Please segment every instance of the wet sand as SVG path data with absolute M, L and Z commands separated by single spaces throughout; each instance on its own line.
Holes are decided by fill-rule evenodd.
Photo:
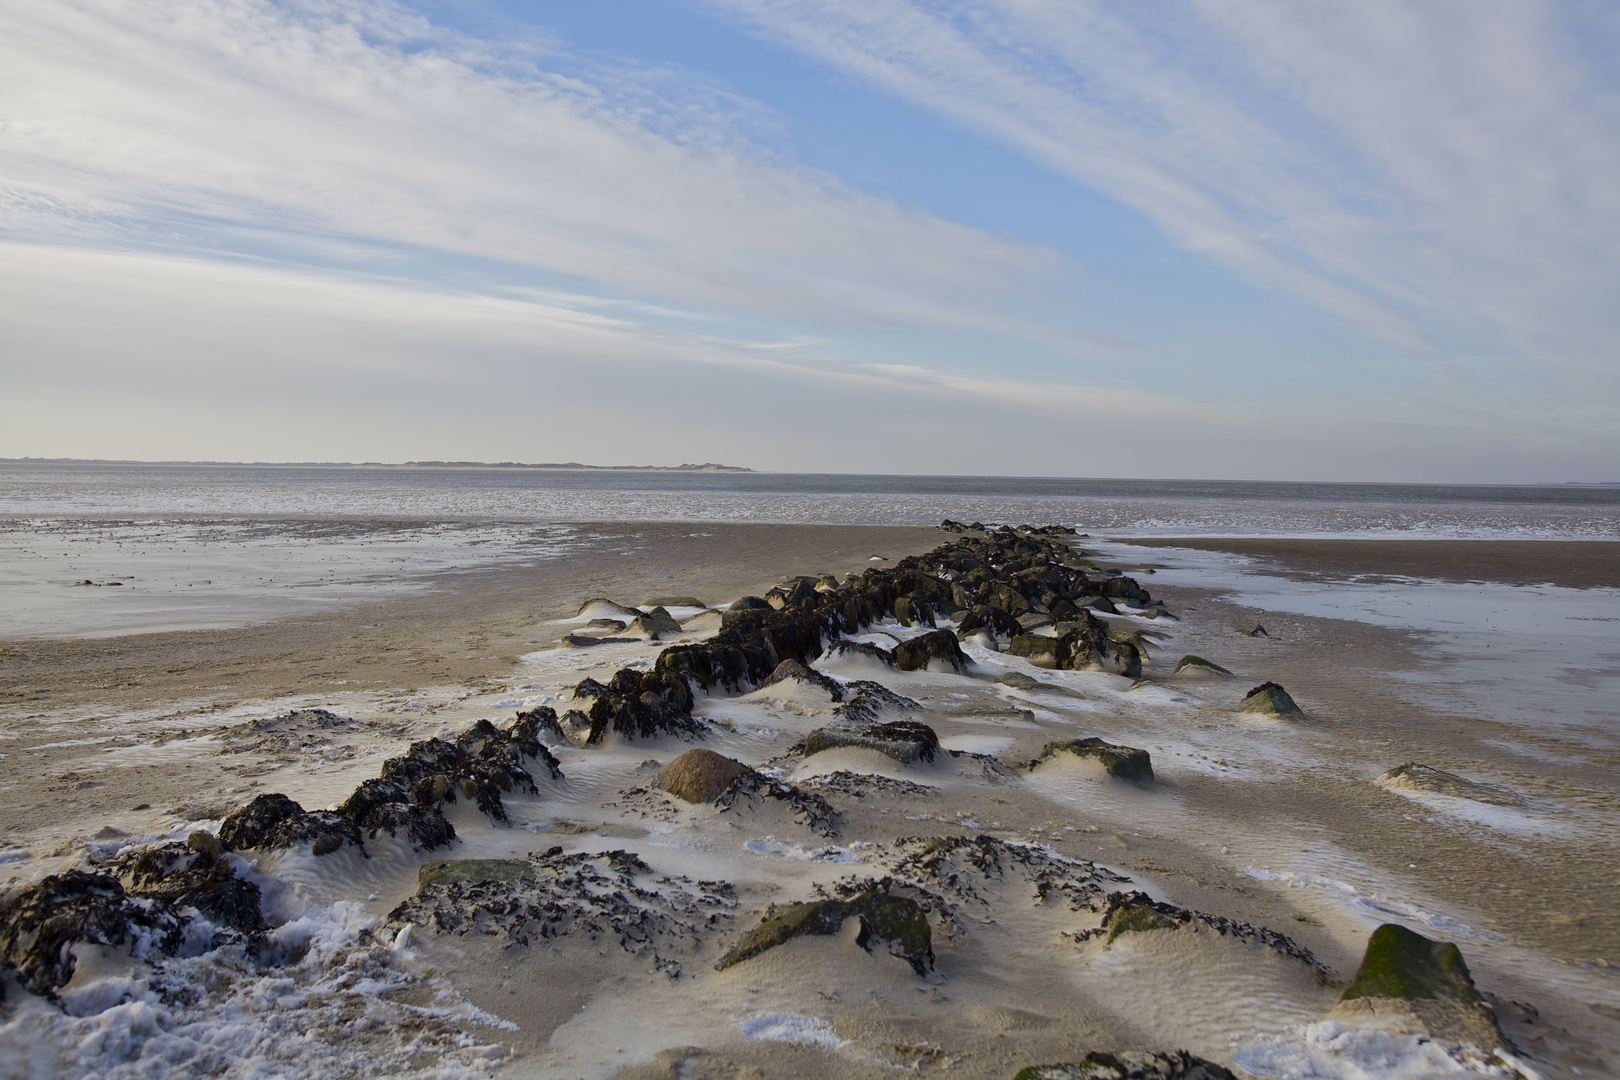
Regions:
M 724 933 L 698 942 L 676 982 L 607 945 L 568 940 L 500 950 L 487 941 L 441 935 L 416 946 L 473 1004 L 520 1026 L 479 1036 L 517 1050 L 510 1074 L 630 1076 L 886 1076 L 898 1070 L 991 1078 L 1086 1051 L 1179 1047 L 1231 1063 L 1232 1041 L 1320 1015 L 1352 975 L 1371 923 L 1443 915 L 1508 1032 L 1544 1077 L 1602 1073 L 1620 1059 L 1620 997 L 1600 981 L 1620 954 L 1614 823 L 1620 820 L 1615 761 L 1569 740 L 1434 707 L 1404 674 L 1439 662 L 1421 635 L 1340 620 L 1258 611 L 1199 589 L 1162 586 L 1141 578 L 1180 620 L 1117 620 L 1166 633 L 1141 684 L 1097 673 L 1033 672 L 1074 690 L 1074 697 L 1016 691 L 988 680 L 995 671 L 1032 669 L 1009 655 L 974 651 L 978 677 L 827 669 L 844 677 L 875 678 L 920 702 L 943 740 L 994 756 L 885 770 L 932 792 L 830 797 L 842 815 L 837 837 L 819 836 L 766 806 L 728 816 L 642 791 L 654 769 L 689 747 L 674 737 L 599 749 L 558 749 L 568 781 L 530 803 L 513 798 L 533 835 L 457 818 L 466 845 L 448 857 L 509 857 L 549 845 L 582 853 L 628 848 L 662 872 L 735 880 L 738 906 Z M 601 544 L 575 556 L 515 572 L 453 578 L 442 592 L 232 631 L 8 645 L 0 660 L 2 838 L 36 854 L 4 869 L 20 881 L 69 863 L 101 825 L 145 835 L 271 790 L 311 806 L 333 805 L 407 742 L 503 710 L 514 684 L 551 689 L 657 656 L 658 644 L 551 650 L 583 598 L 693 594 L 713 604 L 760 592 L 789 574 L 860 572 L 871 554 L 922 552 L 952 539 L 934 529 L 603 525 Z M 885 871 L 914 838 L 960 835 L 1045 846 L 1063 858 L 1091 861 L 1178 905 L 1285 932 L 1325 965 L 1325 984 L 1291 962 L 1205 934 L 1105 946 L 1061 938 L 1082 918 L 1010 874 L 982 885 L 987 904 L 935 925 L 938 965 L 927 978 L 849 938 L 797 941 L 722 974 L 711 970 L 721 944 L 755 923 L 767 903 L 806 898 L 812 884 Z M 1541 581 L 1551 545 L 1403 549 L 1365 541 L 1150 541 L 1271 556 L 1278 573 L 1481 577 Z M 716 725 L 702 745 L 759 767 L 827 717 L 830 705 L 780 690 L 739 699 L 714 696 L 696 710 Z M 1373 783 L 1382 771 L 1412 760 L 1504 785 L 1527 799 L 1526 823 L 1459 817 L 1456 805 L 1410 797 Z M 1022 769 L 1048 740 L 1090 735 L 1151 750 L 1158 783 L 1149 791 L 1086 775 Z M 319 704 L 363 719 L 352 732 L 236 752 L 213 726 L 242 723 L 240 713 Z M 364 883 L 300 878 L 322 901 L 363 895 L 378 918 L 415 890 L 415 857 L 366 864 Z M 741 1039 L 735 1018 L 770 1010 L 824 1019 L 846 1043 L 835 1050 Z M 1307 712 L 1303 722 L 1259 723 L 1236 714 L 1236 700 L 1264 678 L 1284 683 Z M 1607 549 L 1565 568 L 1565 583 L 1602 584 Z M 1188 652 L 1232 668 L 1231 680 L 1172 668 Z M 803 855 L 829 843 L 856 861 L 842 866 Z M 741 840 L 767 844 L 759 855 L 737 852 Z M 1263 620 L 1270 637 L 1242 633 Z
M 1407 577 L 1457 581 L 1482 581 L 1521 585 L 1544 583 L 1576 588 L 1620 587 L 1620 541 L 1399 540 L 1154 538 L 1119 541 L 1150 546 L 1226 552 L 1258 558 L 1265 567 L 1287 575 L 1322 577 Z

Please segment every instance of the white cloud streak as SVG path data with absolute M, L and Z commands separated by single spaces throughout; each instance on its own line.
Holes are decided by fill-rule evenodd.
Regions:
M 0 242 L 0 455 L 260 460 L 583 460 L 621 464 L 700 459 L 795 471 L 809 462 L 834 471 L 1118 476 L 1219 475 L 1283 479 L 1546 479 L 1584 449 L 1613 454 L 1613 433 L 1584 438 L 1531 424 L 1503 432 L 1493 416 L 1433 418 L 1397 402 L 1377 416 L 1335 401 L 1265 414 L 1222 409 L 1160 391 L 1022 380 L 996 371 L 975 378 L 897 364 L 836 362 L 814 344 L 740 341 L 569 307 L 565 298 L 505 299 L 376 280 L 175 257 Z M 1190 466 L 1188 446 L 1204 448 Z
M 484 259 L 586 279 L 607 290 L 748 314 L 829 322 L 1004 327 L 996 303 L 1054 269 L 1055 256 L 863 195 L 827 176 L 781 161 L 733 134 L 726 110 L 702 95 L 671 99 L 672 82 L 651 72 L 643 86 L 623 72 L 593 83 L 547 71 L 535 51 L 474 41 L 435 28 L 389 0 L 13 0 L 0 7 L 0 229 L 17 239 L 161 244 L 169 232 L 244 225 L 282 234 Z
M 994 138 L 1061 174 L 1140 211 L 1176 242 L 1260 281 L 1292 290 L 1416 355 L 1543 363 L 1573 375 L 1612 364 L 1612 344 L 1620 330 L 1620 163 L 1620 102 L 1610 49 L 1620 37 L 1620 8 L 1536 0 L 1369 0 L 1278 4 L 1256 0 L 1117 3 L 1089 0 L 712 0 L 712 6 L 801 51 Z

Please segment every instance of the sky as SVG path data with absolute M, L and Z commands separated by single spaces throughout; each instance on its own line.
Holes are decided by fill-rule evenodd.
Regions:
M 0 455 L 155 460 L 720 462 L 781 471 L 1494 483 L 1620 480 L 1620 7 L 1604 0 L 1364 0 L 1341 2 L 981 0 L 7 0 L 0 8 Z

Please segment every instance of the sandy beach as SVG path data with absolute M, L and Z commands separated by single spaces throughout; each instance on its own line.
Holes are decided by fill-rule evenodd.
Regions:
M 299 1028 L 347 1033 L 293 1047 L 252 999 L 264 973 L 224 948 L 167 962 L 170 980 L 205 979 L 239 1016 L 227 1040 L 207 1004 L 155 996 L 146 1059 L 192 1063 L 248 1052 L 321 1074 L 691 1077 L 939 1074 L 994 1078 L 1088 1053 L 1179 1050 L 1256 1075 L 1367 1075 L 1377 1060 L 1436 1076 L 1442 1067 L 1552 1076 L 1598 1075 L 1620 1060 L 1620 904 L 1615 904 L 1616 757 L 1563 737 L 1435 707 L 1411 674 L 1437 663 L 1422 636 L 1358 622 L 1259 610 L 1113 562 L 1164 606 L 1122 601 L 1101 619 L 1143 646 L 1141 675 L 1045 668 L 939 614 L 961 640 L 966 666 L 902 669 L 867 652 L 834 649 L 767 685 L 698 689 L 688 731 L 590 741 L 564 724 L 542 739 L 558 771 L 525 757 L 537 788 L 503 793 L 504 822 L 463 800 L 444 807 L 457 839 L 434 850 L 384 833 L 318 856 L 308 843 L 239 850 L 232 865 L 259 885 L 281 975 L 299 986 Z M 579 605 L 600 596 L 628 609 L 660 596 L 724 605 L 808 574 L 840 580 L 958 540 L 936 528 L 599 525 L 588 549 L 519 571 L 457 576 L 432 593 L 231 630 L 5 644 L 0 663 L 2 864 L 10 898 L 48 874 L 111 865 L 141 845 L 230 832 L 221 819 L 270 791 L 316 811 L 336 807 L 411 743 L 543 708 L 567 719 L 585 679 L 648 671 L 666 647 L 712 638 L 722 617 L 671 604 L 681 632 L 619 640 Z M 1459 945 L 1505 1039 L 1501 1053 L 1327 1017 L 1354 976 L 1372 927 L 1391 920 Z M 1264 556 L 1275 572 L 1609 585 L 1617 545 L 1152 540 Z M 67 1015 L 8 979 L 0 1049 L 66 1070 L 84 1040 L 130 1018 L 74 1005 L 146 977 L 113 949 L 62 989 Z M 926 918 L 932 958 L 860 932 L 868 916 L 716 969 L 775 906 L 860 895 L 880 879 Z M 872 685 L 873 715 L 933 731 L 934 758 L 906 760 L 849 745 L 809 753 L 806 738 L 850 724 L 850 694 Z M 699 746 L 756 771 L 718 802 L 674 797 L 660 770 Z M 1121 780 L 1049 746 L 1089 736 L 1151 754 L 1152 781 Z M 442 859 L 529 866 L 520 881 L 430 885 L 421 868 Z M 1172 913 L 1155 932 L 1108 933 L 1108 897 L 1141 895 Z M 894 654 L 932 629 L 885 614 L 846 639 Z M 1470 798 L 1378 781 L 1411 761 L 1475 784 Z M 1304 714 L 1259 717 L 1237 709 L 1251 686 L 1282 683 Z M 374 987 L 360 1016 L 351 967 Z M 1232 672 L 1176 666 L 1192 653 Z M 615 640 L 583 648 L 564 641 L 585 632 Z

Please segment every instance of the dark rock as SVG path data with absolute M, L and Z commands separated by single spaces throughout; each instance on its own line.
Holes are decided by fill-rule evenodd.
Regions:
M 1252 689 L 1239 704 L 1240 711 L 1258 714 L 1284 716 L 1303 716 L 1302 712 L 1289 694 L 1278 684 L 1269 681 Z
M 785 682 L 794 682 L 815 686 L 827 693 L 833 702 L 841 702 L 844 697 L 844 686 L 836 680 L 795 660 L 790 659 L 783 661 L 771 675 L 759 686 L 760 690 Z
M 911 721 L 896 721 L 887 723 L 846 722 L 816 730 L 810 733 L 799 747 L 805 756 L 843 747 L 876 750 L 904 764 L 911 764 L 920 760 L 932 763 L 939 748 L 939 740 L 932 728 L 923 723 Z
M 889 651 L 871 643 L 845 640 L 831 642 L 825 654 L 828 659 L 838 659 L 858 656 L 874 660 L 886 667 L 894 667 L 893 656 Z
M 1041 635 L 1020 633 L 1012 638 L 1007 648 L 1008 654 L 1028 659 L 1038 667 L 1053 669 L 1060 667 L 1061 642 L 1057 638 Z
M 748 595 L 740 598 L 732 603 L 729 607 L 729 611 L 764 610 L 771 610 L 771 605 L 762 597 Z
M 1150 754 L 1145 750 L 1109 744 L 1097 737 L 1077 740 L 1048 742 L 1036 763 L 1047 760 L 1057 753 L 1067 753 L 1083 759 L 1092 759 L 1100 762 L 1107 773 L 1115 778 L 1144 783 L 1153 781 Z
M 154 899 L 130 897 L 117 878 L 109 874 L 72 870 L 49 876 L 25 889 L 0 911 L 0 958 L 13 967 L 23 985 L 35 993 L 54 998 L 56 991 L 71 980 L 77 961 L 72 946 L 82 943 L 140 949 L 148 956 L 172 955 L 180 946 L 184 921 L 169 904 Z
M 1253 629 L 1246 632 L 1248 637 L 1269 637 L 1269 634 L 1264 626 L 1257 624 Z
M 344 842 L 351 842 L 364 853 L 362 835 L 355 822 L 340 812 L 326 811 L 307 812 L 299 804 L 283 794 L 269 793 L 258 796 L 249 803 L 230 812 L 221 823 L 218 838 L 226 849 L 279 849 L 320 842 L 323 837 L 336 837 L 338 847 Z M 328 851 L 337 849 L 328 841 L 323 847 Z
M 893 651 L 894 666 L 898 669 L 911 671 L 944 667 L 958 674 L 964 673 L 969 662 L 961 650 L 955 633 L 948 629 L 939 629 L 902 642 Z
M 759 925 L 742 937 L 715 966 L 720 971 L 759 955 L 794 938 L 804 936 L 826 936 L 838 934 L 847 918 L 858 918 L 861 923 L 857 943 L 870 952 L 873 942 L 883 942 L 891 953 L 908 961 L 919 976 L 924 976 L 935 960 L 927 916 L 916 901 L 873 889 L 845 899 L 827 899 L 769 907 Z
M 692 803 L 712 802 L 738 778 L 754 771 L 742 763 L 706 749 L 696 748 L 679 755 L 658 773 L 658 786 L 676 797 Z
M 1117 1054 L 1091 1051 L 1077 1062 L 1026 1067 L 1016 1074 L 1015 1080 L 1234 1080 L 1234 1075 L 1225 1068 L 1182 1050 L 1167 1052 L 1129 1052 Z
M 255 883 L 239 877 L 217 846 L 212 851 L 205 847 L 194 847 L 188 844 L 168 843 L 142 848 L 120 857 L 111 869 L 131 895 L 155 899 L 178 911 L 191 906 L 211 923 L 239 933 L 253 951 L 257 951 L 267 929 L 260 907 L 261 891 Z M 193 837 L 210 835 L 205 833 L 192 833 Z
M 708 606 L 696 597 L 689 596 L 664 596 L 651 598 L 644 602 L 643 607 L 659 608 L 676 607 L 684 607 L 707 608 Z

